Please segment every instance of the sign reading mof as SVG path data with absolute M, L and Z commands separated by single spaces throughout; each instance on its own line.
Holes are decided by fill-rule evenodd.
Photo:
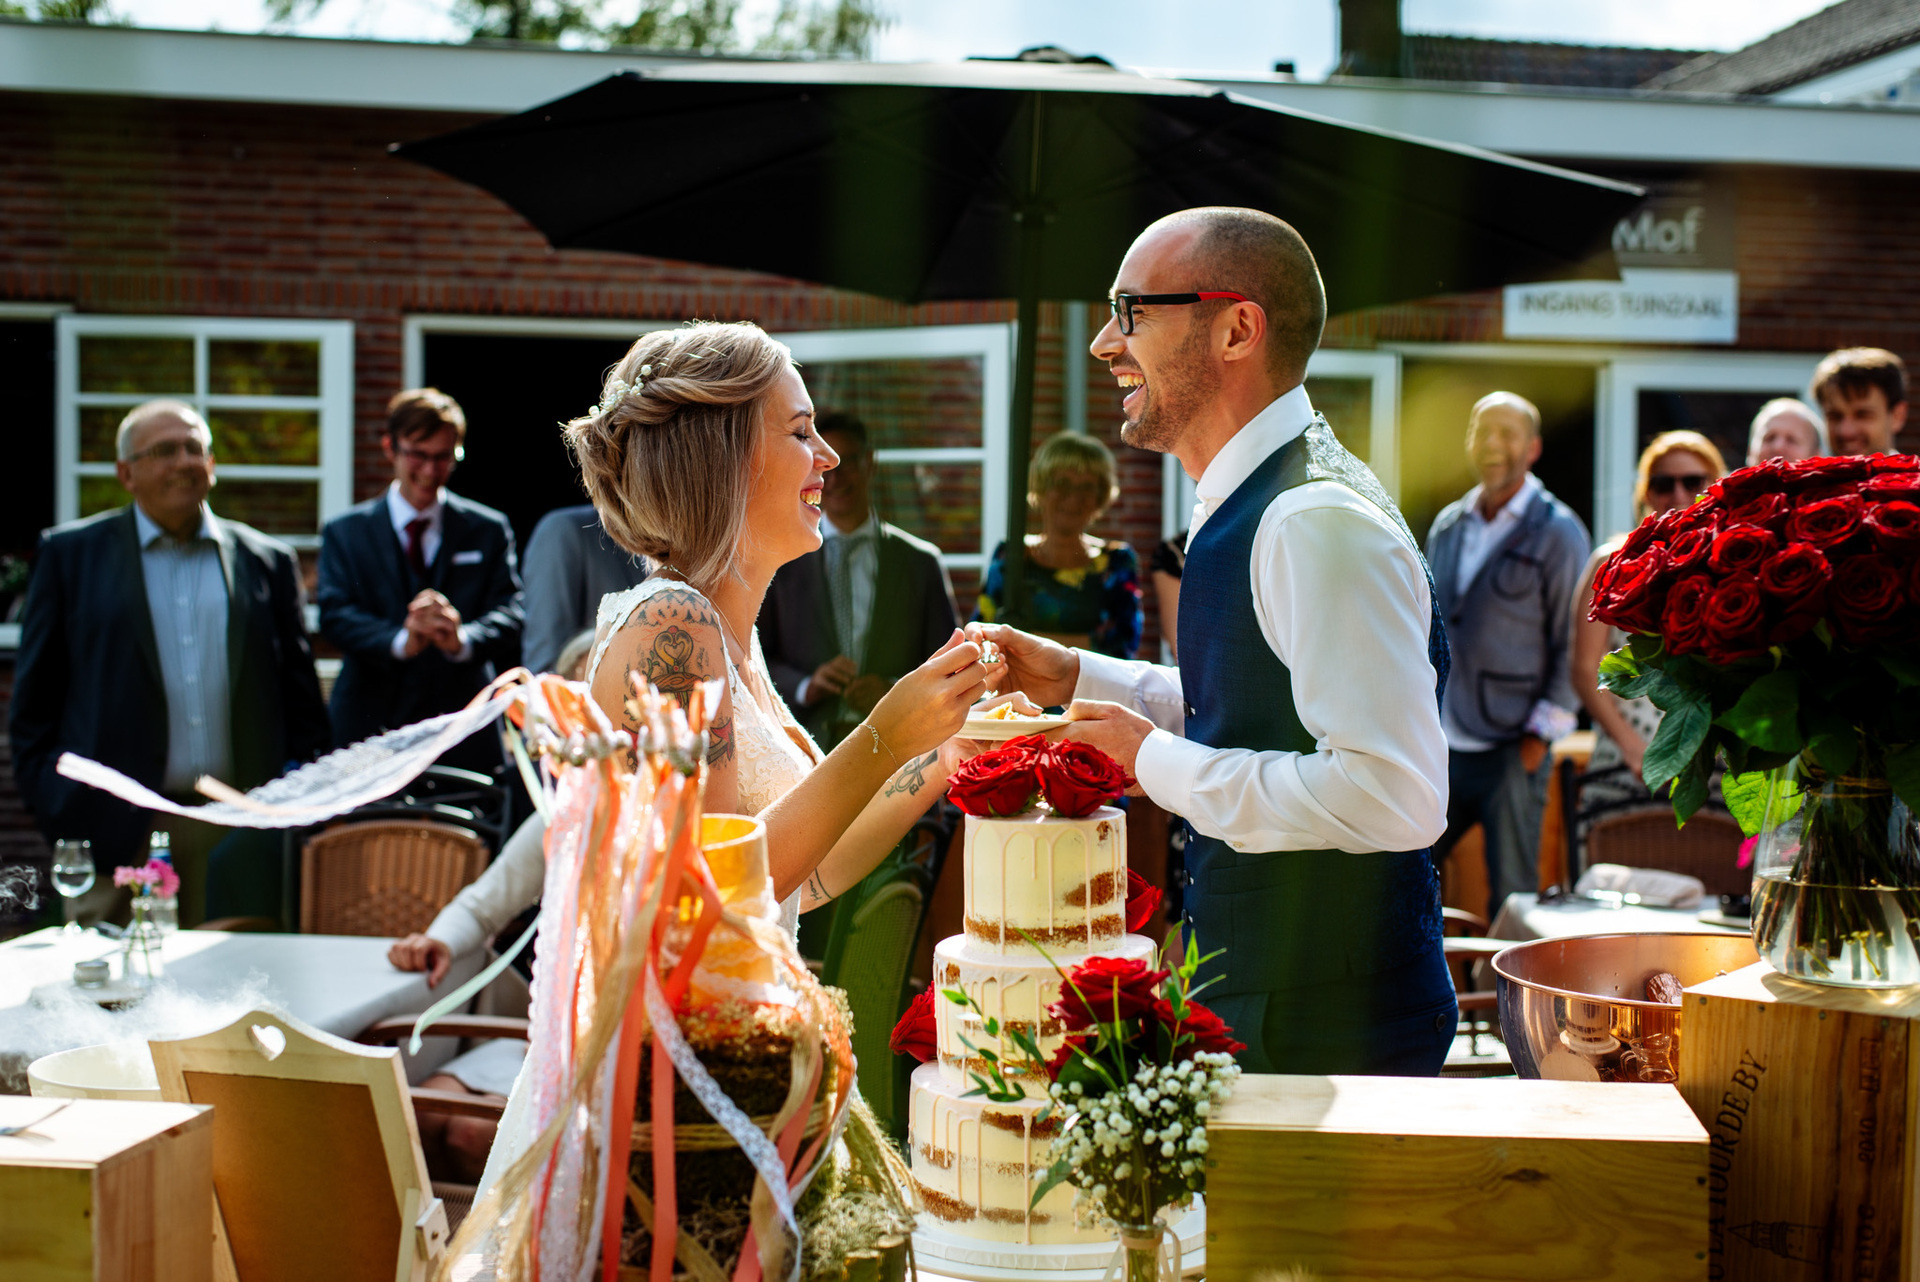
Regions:
M 1508 338 L 1580 340 L 1616 342 L 1731 344 L 1738 339 L 1738 277 L 1735 271 L 1734 209 L 1731 191 L 1699 179 L 1634 177 L 1653 192 L 1637 210 L 1616 222 L 1611 245 L 1623 279 L 1618 282 L 1571 281 L 1510 286 L 1504 292 L 1503 333 Z

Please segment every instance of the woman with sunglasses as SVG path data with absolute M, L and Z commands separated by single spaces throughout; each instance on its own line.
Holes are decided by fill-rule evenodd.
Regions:
M 1627 643 L 1624 633 L 1590 619 L 1593 580 L 1599 565 L 1621 547 L 1627 536 L 1623 533 L 1598 547 L 1585 567 L 1576 592 L 1569 672 L 1577 694 L 1593 718 L 1596 743 L 1588 765 L 1588 774 L 1625 766 L 1623 775 L 1590 781 L 1582 790 L 1582 806 L 1599 801 L 1623 800 L 1647 793 L 1640 779 L 1644 752 L 1660 722 L 1661 711 L 1644 698 L 1624 700 L 1598 687 L 1598 668 L 1603 655 Z M 1691 431 L 1668 431 L 1657 436 L 1640 456 L 1635 491 L 1636 513 L 1643 519 L 1692 504 L 1705 488 L 1727 472 L 1726 465 L 1717 447 L 1704 435 Z

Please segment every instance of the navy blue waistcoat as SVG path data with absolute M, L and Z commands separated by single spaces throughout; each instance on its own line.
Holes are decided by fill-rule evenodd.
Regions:
M 1225 949 L 1225 955 L 1206 969 L 1225 978 L 1209 991 L 1223 995 L 1274 991 L 1374 973 L 1412 962 L 1434 946 L 1442 933 L 1438 883 L 1428 852 L 1242 851 L 1195 832 L 1187 845 L 1187 916 L 1203 953 Z M 1349 487 L 1391 517 L 1416 557 L 1419 549 L 1394 505 L 1369 469 L 1341 446 L 1318 415 L 1308 430 L 1266 458 L 1205 522 L 1188 547 L 1179 605 L 1180 668 L 1186 705 L 1185 738 L 1211 747 L 1312 753 L 1317 741 L 1302 725 L 1293 701 L 1291 673 L 1265 641 L 1255 612 L 1249 570 L 1256 530 L 1274 496 L 1311 480 L 1330 480 Z M 1444 625 L 1435 606 L 1426 657 L 1440 674 L 1435 698 L 1444 689 L 1448 662 Z M 1365 682 L 1369 673 L 1354 670 L 1340 679 Z

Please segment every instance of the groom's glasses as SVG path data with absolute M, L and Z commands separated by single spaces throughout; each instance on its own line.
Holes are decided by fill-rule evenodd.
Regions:
M 1144 306 L 1166 306 L 1189 305 L 1204 301 L 1222 299 L 1243 302 L 1253 301 L 1242 294 L 1229 291 L 1203 291 L 1199 292 L 1139 295 L 1115 294 L 1111 300 L 1112 313 L 1122 334 L 1130 336 L 1134 333 L 1135 321 L 1134 308 Z

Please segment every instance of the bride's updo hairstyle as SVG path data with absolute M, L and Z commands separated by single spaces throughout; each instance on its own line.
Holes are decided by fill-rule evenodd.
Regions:
M 742 536 L 764 399 L 793 363 L 790 351 L 752 323 L 693 322 L 683 328 L 645 333 L 609 372 L 599 406 L 562 427 L 582 471 L 585 487 L 608 533 L 624 549 L 676 569 L 697 586 L 710 586 L 734 570 Z

